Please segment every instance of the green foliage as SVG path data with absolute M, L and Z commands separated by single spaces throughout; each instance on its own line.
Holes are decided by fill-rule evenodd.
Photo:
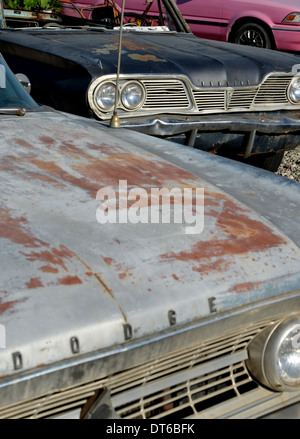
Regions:
M 61 3 L 57 0 L 5 0 L 5 6 L 10 9 L 21 9 L 29 11 L 44 10 L 51 10 L 55 13 L 59 13 L 61 9 Z

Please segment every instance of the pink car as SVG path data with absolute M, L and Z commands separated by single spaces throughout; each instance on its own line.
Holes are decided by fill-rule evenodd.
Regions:
M 294 0 L 250 0 L 174 0 L 195 35 L 204 38 L 260 47 L 295 52 L 300 52 L 300 0 Z M 63 10 L 64 14 L 80 17 L 78 10 L 82 8 L 88 8 L 84 12 L 84 16 L 90 18 L 92 11 L 89 7 L 94 7 L 99 3 L 103 3 L 103 0 L 76 0 L 70 5 L 61 0 L 65 6 Z M 152 0 L 126 0 L 125 5 L 127 10 L 142 13 Z M 115 0 L 116 4 L 120 7 L 123 0 Z M 155 4 L 150 9 L 155 15 Z M 74 3 L 79 9 L 74 11 Z
M 198 36 L 210 39 L 233 42 L 235 43 L 273 49 L 296 52 L 300 50 L 300 4 L 299 0 L 250 0 L 175 0 L 179 8 L 194 34 Z M 133 3 L 137 4 L 142 0 L 128 0 L 127 5 Z

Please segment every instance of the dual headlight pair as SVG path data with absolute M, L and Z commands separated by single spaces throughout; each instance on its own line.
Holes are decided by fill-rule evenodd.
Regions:
M 146 93 L 144 87 L 140 82 L 131 80 L 120 84 L 120 88 L 118 94 L 117 104 L 119 108 L 122 107 L 127 110 L 136 110 L 142 106 L 145 100 Z M 116 88 L 116 84 L 112 81 L 107 81 L 97 86 L 94 92 L 94 102 L 102 112 L 111 112 L 113 109 L 115 104 Z
M 252 341 L 248 349 L 249 355 L 247 362 L 247 366 L 254 379 L 263 385 L 277 391 L 291 391 L 300 389 L 300 315 L 296 315 L 266 329 Z

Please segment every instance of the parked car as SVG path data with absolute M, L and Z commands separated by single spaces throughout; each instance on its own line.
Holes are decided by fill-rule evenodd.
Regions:
M 117 82 L 120 16 L 118 10 L 109 3 L 102 1 L 102 7 L 98 6 L 91 14 L 91 26 L 87 26 L 86 19 L 63 26 L 12 28 L 1 29 L 0 38 L 0 48 L 14 73 L 21 71 L 27 75 L 32 85 L 32 95 L 36 101 L 60 110 L 99 120 L 109 124 L 116 111 L 122 126 L 144 133 L 167 138 L 178 136 L 185 137 L 185 144 L 212 152 L 240 158 L 273 171 L 280 165 L 284 151 L 299 146 L 299 118 L 300 100 L 299 57 L 279 53 L 274 57 L 275 52 L 197 38 L 190 31 L 173 1 L 163 0 L 159 4 L 165 13 L 160 16 L 150 15 L 155 4 L 150 3 L 144 14 L 126 14 L 122 45 L 122 51 L 118 89 L 117 110 L 115 106 L 115 91 Z
M 204 0 L 174 0 L 194 34 L 199 37 L 264 48 L 275 49 L 283 51 L 300 52 L 300 9 L 298 0 L 289 0 L 285 3 L 280 0 L 213 0 L 208 2 Z M 146 1 L 140 0 L 126 0 L 126 8 L 137 12 L 141 12 L 145 6 Z M 98 3 L 90 0 L 82 0 L 74 3 L 87 7 Z M 66 13 L 69 12 L 66 5 Z M 120 4 L 121 0 L 116 1 Z
M 89 418 L 166 419 L 237 417 L 280 417 L 287 411 L 289 417 L 298 417 L 300 398 L 299 337 L 300 315 L 300 228 L 298 218 L 300 207 L 300 184 L 251 166 L 125 129 L 110 128 L 99 122 L 38 106 L 22 88 L 1 58 L 2 86 L 1 90 L 0 207 L 0 418 Z M 152 221 L 152 207 L 163 215 L 167 205 L 170 209 L 169 221 Z M 163 190 L 161 202 L 151 198 L 155 189 Z M 182 221 L 175 217 L 175 206 L 181 207 Z M 188 190 L 192 212 L 187 210 Z M 141 221 L 146 209 L 148 221 Z

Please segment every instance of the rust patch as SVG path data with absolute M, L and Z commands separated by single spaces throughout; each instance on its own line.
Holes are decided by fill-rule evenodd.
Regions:
M 135 155 L 121 154 L 114 154 L 106 159 L 102 158 L 100 162 L 80 165 L 76 167 L 77 172 L 91 180 L 98 181 L 98 190 L 100 185 L 110 185 L 115 186 L 119 184 L 119 180 L 126 180 L 129 186 L 137 186 L 141 187 L 150 186 L 154 186 L 159 187 L 169 181 L 185 187 L 190 182 L 189 187 L 202 180 L 199 179 L 195 180 L 195 177 L 187 171 L 171 164 L 162 161 L 154 160 L 149 160 Z
M 229 200 L 223 198 L 223 204 L 221 212 L 210 212 L 209 214 L 217 217 L 216 226 L 217 238 L 207 241 L 199 241 L 188 251 L 182 251 L 178 253 L 169 253 L 161 255 L 162 260 L 172 259 L 189 262 L 190 261 L 196 261 L 200 262 L 204 259 L 219 258 L 227 257 L 233 255 L 248 254 L 252 251 L 259 252 L 268 249 L 286 244 L 286 241 L 281 237 L 275 234 L 268 226 L 257 220 L 251 218 L 244 213 L 241 213 L 240 207 Z M 244 208 L 242 212 L 246 212 Z M 217 268 L 216 264 L 213 268 Z
M 54 248 L 47 250 L 43 250 L 39 252 L 33 252 L 24 254 L 27 260 L 32 261 L 39 261 L 46 262 L 48 267 L 50 266 L 48 264 L 58 265 L 66 271 L 68 271 L 66 266 L 64 260 L 72 258 L 75 255 L 69 249 L 62 245 L 58 248 L 60 249 Z
M 115 40 L 115 43 L 110 43 L 102 45 L 101 44 L 101 48 L 91 48 L 91 52 L 94 53 L 108 54 L 112 51 L 114 51 L 118 50 L 118 44 L 117 46 L 118 38 L 113 36 L 112 35 L 112 40 Z
M 107 265 L 110 266 L 111 266 L 111 265 L 113 261 L 113 259 L 109 257 L 102 257 L 102 258 Z
M 39 139 L 44 145 L 49 147 L 53 145 L 55 142 L 56 141 L 52 138 L 47 136 L 41 136 Z
M 48 266 L 43 266 L 38 269 L 46 273 L 58 273 L 59 270 L 57 268 L 50 266 L 46 265 Z
M 125 277 L 129 277 L 133 275 L 133 273 L 129 271 L 129 269 L 123 272 L 120 272 L 118 275 L 119 279 L 122 279 L 120 280 L 127 278 Z
M 51 175 L 65 182 L 67 182 L 74 186 L 76 186 L 82 189 L 90 194 L 92 198 L 95 198 L 97 191 L 99 188 L 99 183 L 98 185 L 93 182 L 88 181 L 84 179 L 73 176 L 52 162 L 49 162 L 36 159 L 31 159 L 31 162 L 37 166 L 40 169 L 47 172 Z
M 161 58 L 157 58 L 155 55 L 147 54 L 143 55 L 139 54 L 129 54 L 128 57 L 134 60 L 136 60 L 146 62 L 150 61 L 153 62 L 167 62 L 167 60 Z
M 12 312 L 14 305 L 18 303 L 22 302 L 27 299 L 23 298 L 22 300 L 18 300 L 3 302 L 3 300 L 0 296 L 0 315 L 4 314 L 6 311 L 10 311 Z
M 76 276 L 65 276 L 65 277 L 58 280 L 59 284 L 65 285 L 69 285 L 82 284 L 82 281 Z
M 26 283 L 26 287 L 30 289 L 41 287 L 43 287 L 43 285 L 39 278 L 31 278 L 29 282 Z
M 254 289 L 260 287 L 261 283 L 262 282 L 245 282 L 247 283 L 242 283 L 235 286 L 230 289 L 229 288 L 229 292 L 234 292 L 241 293 L 249 291 Z
M 203 263 L 202 262 L 200 266 L 195 266 L 193 267 L 193 271 L 198 272 L 202 274 L 206 274 L 213 271 L 224 271 L 230 268 L 230 262 L 227 260 L 223 258 L 219 258 L 218 260 L 210 263 Z
M 122 46 L 123 50 L 125 48 L 129 51 L 135 51 L 141 53 L 141 52 L 150 53 L 154 50 L 156 52 L 160 50 L 159 47 L 152 44 L 142 43 L 144 44 L 137 44 L 135 39 L 131 39 L 129 36 L 125 37 L 123 41 Z
M 55 179 L 48 176 L 48 175 L 37 172 L 30 171 L 24 170 L 24 174 L 23 172 L 22 177 L 25 180 L 38 180 L 45 183 L 49 183 L 58 188 L 62 188 L 63 186 L 63 184 Z
M 12 216 L 11 211 L 5 208 L 0 207 L 0 238 L 4 238 L 16 243 L 16 244 L 20 244 L 26 247 L 31 247 L 48 246 L 47 243 L 37 238 L 32 236 L 25 226 L 28 224 L 27 220 L 23 215 L 17 218 Z
M 33 147 L 30 143 L 23 139 L 17 138 L 11 140 L 18 145 L 32 150 L 33 149 L 34 149 Z

